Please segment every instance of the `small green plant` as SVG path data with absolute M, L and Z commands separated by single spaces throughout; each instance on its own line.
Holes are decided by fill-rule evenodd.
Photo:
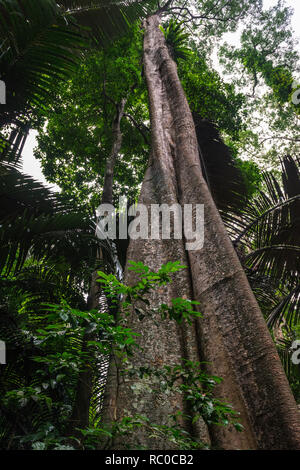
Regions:
M 165 38 L 171 56 L 176 62 L 179 58 L 185 60 L 189 58 L 191 54 L 191 50 L 187 47 L 187 43 L 189 36 L 184 30 L 182 23 L 175 20 L 171 19 L 169 23 L 163 27 L 161 25 L 161 29 L 164 34 Z
M 207 444 L 195 441 L 182 427 L 177 424 L 177 417 L 173 418 L 174 425 L 170 426 L 151 423 L 150 419 L 144 416 L 137 414 L 131 417 L 127 416 L 122 418 L 120 421 L 112 423 L 103 427 L 84 429 L 86 430 L 80 430 L 83 436 L 82 443 L 83 448 L 89 450 L 100 449 L 111 449 L 116 438 L 120 439 L 123 436 L 131 435 L 134 441 L 140 430 L 145 430 L 153 440 L 163 438 L 168 440 L 172 444 L 182 450 L 197 449 L 204 449 L 208 448 Z M 147 450 L 135 442 L 134 448 L 138 450 Z M 128 445 L 124 448 L 131 449 Z
M 193 412 L 193 417 L 186 415 L 184 416 L 194 422 L 201 418 L 208 424 L 224 425 L 233 424 L 238 431 L 243 430 L 238 421 L 239 414 L 233 410 L 231 406 L 221 401 L 213 396 L 213 388 L 222 381 L 222 378 L 208 375 L 203 368 L 203 363 L 182 359 L 182 363 L 174 366 L 165 365 L 162 369 L 155 369 L 148 367 L 142 367 L 137 370 L 131 368 L 126 372 L 131 376 L 136 374 L 141 378 L 145 378 L 153 376 L 159 378 L 159 383 L 160 389 L 176 392 L 184 395 L 186 401 L 190 404 L 190 408 Z

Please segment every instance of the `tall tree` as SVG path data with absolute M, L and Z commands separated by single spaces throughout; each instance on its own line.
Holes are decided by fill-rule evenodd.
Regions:
M 182 241 L 137 241 L 131 244 L 129 255 L 132 259 L 141 259 L 154 269 L 163 262 L 176 259 L 191 267 L 184 276 L 177 277 L 171 288 L 166 288 L 149 299 L 154 308 L 160 300 L 180 295 L 199 299 L 206 319 L 203 324 L 177 328 L 169 324 L 154 326 L 152 322 L 146 321 L 141 324 L 134 315 L 130 322 L 142 333 L 144 352 L 132 359 L 135 365 L 152 362 L 156 366 L 163 361 L 177 363 L 181 357 L 196 359 L 200 356 L 213 363 L 213 372 L 227 377 L 219 390 L 241 413 L 246 432 L 240 435 L 230 432 L 221 433 L 216 429 L 210 429 L 211 442 L 226 448 L 299 448 L 299 425 L 296 408 L 270 338 L 259 310 L 202 175 L 193 120 L 177 75 L 177 71 L 159 27 L 159 14 L 145 21 L 144 64 L 149 93 L 152 131 L 152 143 L 151 156 L 141 195 L 141 201 L 147 204 L 160 203 L 203 203 L 205 207 L 205 244 L 203 250 L 187 251 Z M 261 7 L 261 1 L 245 1 L 210 0 L 203 2 L 191 2 L 192 8 L 184 1 L 173 2 L 169 0 L 158 13 L 166 12 L 169 7 L 186 22 L 192 19 L 201 20 L 207 34 L 202 43 L 211 37 L 213 21 L 218 21 L 214 33 L 219 37 L 229 24 L 233 30 L 246 11 Z M 167 415 L 184 406 L 181 398 L 168 402 L 143 392 L 141 402 L 126 380 L 119 383 L 119 366 L 113 367 L 109 378 L 106 419 L 116 419 L 127 413 L 139 412 L 148 415 L 154 413 L 154 420 L 165 421 Z M 68 8 L 75 6 L 74 16 L 87 18 L 95 13 L 94 3 L 102 3 L 88 0 L 80 2 L 66 1 L 57 2 Z M 195 436 L 201 437 L 207 433 L 201 425 L 192 430 Z M 141 436 L 141 444 L 151 446 L 151 441 L 145 436 Z M 44 71 L 38 68 L 37 76 L 44 81 Z M 127 271 L 128 281 L 133 282 L 132 275 Z M 166 442 L 162 438 L 160 446 L 164 447 Z M 84 6 L 84 12 L 80 11 L 79 3 Z M 111 196 L 111 185 L 109 181 L 109 199 Z M 199 15 L 195 8 L 202 6 Z M 2 0 L 3 5 L 12 3 Z
M 203 249 L 186 251 L 184 241 L 172 240 L 131 240 L 127 259 L 144 262 L 154 270 L 164 261 L 177 260 L 190 265 L 185 278 L 176 276 L 171 291 L 156 292 L 155 298 L 148 299 L 153 308 L 164 298 L 193 294 L 194 299 L 200 302 L 204 318 L 200 324 L 194 324 L 190 332 L 175 330 L 167 324 L 155 326 L 147 321 L 139 322 L 133 311 L 130 321 L 131 326 L 141 333 L 143 351 L 131 359 L 134 366 L 149 364 L 157 365 L 163 362 L 179 363 L 181 357 L 199 356 L 210 363 L 209 370 L 225 379 L 217 391 L 240 412 L 245 431 L 240 434 L 230 431 L 210 429 L 210 435 L 213 443 L 224 448 L 251 449 L 300 449 L 300 423 L 297 408 L 275 348 L 260 310 L 202 175 L 193 119 L 178 76 L 175 62 L 171 58 L 163 34 L 160 29 L 160 14 L 145 19 L 144 62 L 149 97 L 152 137 L 150 159 L 140 196 L 140 202 L 147 205 L 160 203 L 204 204 L 205 216 L 204 227 L 205 239 Z M 119 365 L 114 362 L 110 372 L 106 395 L 106 420 L 120 419 L 125 414 L 139 413 L 149 416 L 162 423 L 169 412 L 181 407 L 180 401 L 169 403 L 145 392 L 141 382 L 142 397 L 136 396 L 130 380 L 124 380 L 120 375 Z M 151 440 L 144 436 L 141 443 L 151 448 Z M 129 284 L 135 280 L 127 269 L 126 277 Z M 164 448 L 163 438 L 159 445 Z

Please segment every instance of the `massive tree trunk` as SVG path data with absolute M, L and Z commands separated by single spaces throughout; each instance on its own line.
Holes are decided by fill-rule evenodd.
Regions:
M 170 57 L 163 35 L 159 28 L 159 16 L 155 15 L 145 20 L 144 61 L 149 97 L 152 137 L 152 146 L 150 160 L 141 191 L 140 202 L 147 205 L 160 203 L 204 204 L 204 245 L 202 249 L 186 251 L 184 240 L 131 240 L 128 255 L 128 260 L 141 261 L 155 270 L 163 263 L 176 260 L 189 265 L 189 271 L 177 274 L 171 285 L 153 293 L 150 299 L 152 308 L 174 297 L 185 296 L 199 301 L 203 318 L 189 328 L 181 328 L 167 321 L 155 324 L 152 318 L 145 318 L 141 323 L 133 313 L 129 325 L 141 334 L 140 341 L 143 351 L 139 351 L 132 359 L 133 367 L 148 365 L 158 367 L 162 364 L 179 363 L 182 357 L 211 362 L 207 371 L 224 378 L 223 382 L 216 389 L 216 395 L 230 403 L 240 412 L 245 431 L 240 434 L 230 427 L 212 427 L 209 432 L 213 444 L 224 449 L 300 449 L 300 428 L 299 413 L 274 345 L 264 320 L 201 172 L 196 135 L 191 113 L 177 74 L 176 64 Z M 125 415 L 138 413 L 146 416 L 156 423 L 165 423 L 169 414 L 185 408 L 181 395 L 169 400 L 167 396 L 158 396 L 147 390 L 143 384 L 133 390 L 131 386 L 136 379 L 125 378 L 120 373 L 118 364 L 114 363 L 110 369 L 105 401 L 105 421 L 119 419 Z M 144 434 L 140 435 L 139 444 L 151 448 L 166 448 L 168 444 L 162 439 L 155 443 Z M 206 432 L 201 426 L 192 433 L 200 438 Z M 134 282 L 133 274 L 126 270 L 126 280 L 129 284 Z

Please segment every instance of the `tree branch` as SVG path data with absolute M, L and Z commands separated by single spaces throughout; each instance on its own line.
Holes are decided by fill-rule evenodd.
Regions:
M 267 141 L 268 140 L 277 139 L 282 140 L 286 140 L 294 142 L 300 142 L 300 138 L 296 138 L 281 136 L 271 136 L 273 137 L 268 137 L 261 140 L 260 145 Z
M 144 131 L 143 129 L 144 129 L 148 132 L 150 132 L 150 130 L 144 123 L 140 124 L 135 120 L 133 116 L 128 113 L 124 113 L 124 116 L 128 118 L 134 125 L 141 134 L 143 137 L 146 144 L 149 145 L 149 141 L 148 137 Z
M 170 8 L 170 7 L 174 0 L 168 0 L 166 4 L 162 7 L 159 8 L 155 14 L 159 15 L 163 13 L 164 12 L 168 11 Z M 158 4 L 159 6 L 159 1 Z
M 178 11 L 178 17 L 184 18 L 183 19 L 182 23 L 185 24 L 191 21 L 200 20 L 217 21 L 226 22 L 232 20 L 237 20 L 241 16 L 239 12 L 239 14 L 230 16 L 228 15 L 224 17 L 219 16 L 226 7 L 230 5 L 230 0 L 222 6 L 216 10 L 216 6 L 219 4 L 219 0 L 217 2 L 207 11 L 201 15 L 198 15 L 192 12 L 191 9 L 186 6 L 187 2 L 186 2 L 181 6 L 174 6 L 169 8 L 169 12 L 174 11 L 174 12 Z M 198 25 L 201 23 L 197 23 Z

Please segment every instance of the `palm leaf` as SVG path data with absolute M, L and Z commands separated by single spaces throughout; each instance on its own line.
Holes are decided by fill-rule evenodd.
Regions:
M 7 91 L 6 104 L 1 106 L 0 127 L 16 124 L 16 129 L 12 129 L 10 138 L 0 133 L 0 153 L 2 159 L 19 160 L 27 136 L 33 109 L 43 110 L 51 100 L 52 95 L 57 86 L 57 82 L 68 79 L 75 71 L 81 59 L 81 53 L 90 47 L 90 38 L 93 37 L 96 41 L 97 46 L 103 46 L 126 32 L 130 23 L 148 14 L 156 5 L 156 1 L 117 1 L 113 0 L 99 1 L 80 0 L 76 1 L 34 0 L 0 0 L 0 79 L 5 82 Z
M 267 320 L 268 325 L 272 328 L 273 326 L 281 324 L 284 318 L 286 324 L 291 328 L 295 325 L 299 324 L 300 316 L 300 283 L 295 288 L 290 291 L 278 304 L 271 312 Z
M 148 14 L 154 11 L 157 6 L 157 2 L 152 0 L 148 1 L 124 0 L 123 1 L 109 0 L 100 1 L 94 0 L 80 0 L 76 1 L 70 0 L 59 0 L 58 3 L 63 6 L 67 13 L 73 17 L 78 25 L 85 27 L 100 46 L 104 46 L 112 40 L 119 37 L 127 31 L 130 24 L 144 17 Z
M 283 188 L 279 185 L 272 174 L 264 174 L 264 180 L 267 188 L 267 192 L 260 191 L 258 196 L 248 203 L 247 207 L 239 214 L 230 213 L 225 216 L 225 220 L 232 237 L 235 246 L 242 246 L 246 254 L 245 261 L 246 265 L 266 275 L 270 274 L 280 280 L 295 276 L 299 268 L 300 226 L 300 180 L 297 162 L 287 156 L 283 161 L 282 172 Z
M 80 59 L 78 53 L 85 45 L 82 34 L 71 22 L 67 22 L 58 6 L 54 0 L 0 0 L 0 56 L 1 78 L 6 84 L 7 94 L 6 105 L 2 105 L 2 114 L 0 125 L 11 122 L 12 116 L 17 112 L 23 112 L 29 107 L 36 106 L 43 108 L 49 98 L 57 80 L 65 79 L 73 73 Z
M 113 260 L 113 255 L 110 246 L 95 237 L 95 224 L 91 218 L 85 214 L 74 212 L 73 208 L 61 202 L 58 196 L 54 194 L 30 177 L 23 175 L 9 164 L 1 164 L 0 169 L 0 255 L 0 271 L 7 276 L 11 271 L 18 272 L 24 264 L 29 254 L 37 260 L 45 259 L 57 260 L 58 264 L 65 263 L 75 272 L 81 262 L 93 266 L 95 255 L 95 251 L 100 245 L 104 250 L 107 258 Z
M 292 327 L 299 321 L 300 309 L 299 271 L 300 261 L 300 188 L 299 161 L 288 156 L 282 160 L 282 187 L 272 174 L 264 174 L 266 191 L 262 191 L 240 212 L 230 212 L 224 215 L 225 222 L 244 266 L 253 289 L 261 305 L 265 306 L 269 303 L 268 308 L 264 308 L 269 326 L 273 327 L 280 324 L 284 318 L 285 323 Z M 263 289 L 259 287 L 257 280 L 266 279 Z
M 14 113 L 24 111 L 33 106 L 43 109 L 51 97 L 51 91 L 55 89 L 58 81 L 68 78 L 75 71 L 80 59 L 80 51 L 88 47 L 88 42 L 84 39 L 87 35 L 83 28 L 87 29 L 94 34 L 102 44 L 123 34 L 128 28 L 129 23 L 146 15 L 155 2 L 127 1 L 88 1 L 22 0 L 0 0 L 0 56 L 1 78 L 7 85 L 7 104 L 3 106 L 0 126 L 11 122 Z

